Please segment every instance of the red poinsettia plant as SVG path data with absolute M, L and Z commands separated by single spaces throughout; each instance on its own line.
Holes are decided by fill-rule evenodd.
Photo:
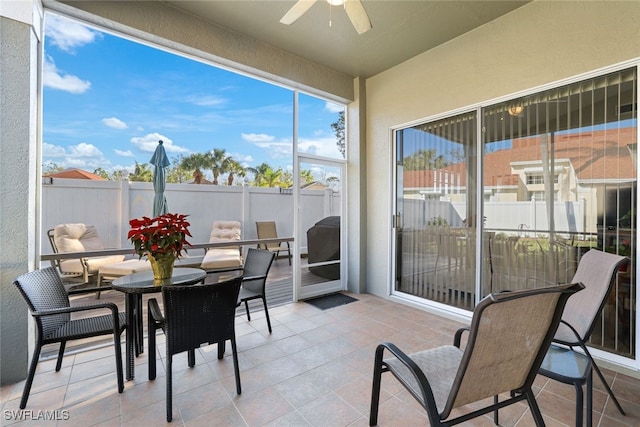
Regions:
M 134 250 L 140 257 L 149 254 L 156 258 L 165 256 L 172 254 L 176 257 L 181 257 L 185 245 L 191 245 L 186 239 L 186 236 L 192 237 L 188 229 L 190 223 L 186 220 L 187 215 L 167 213 L 153 218 L 144 217 L 140 219 L 133 219 L 129 222 L 131 227 L 128 236 L 134 246 Z

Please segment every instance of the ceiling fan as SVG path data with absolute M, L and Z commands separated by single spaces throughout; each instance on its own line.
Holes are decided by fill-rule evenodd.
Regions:
M 351 22 L 358 34 L 363 34 L 372 28 L 370 20 L 360 0 L 325 0 L 332 6 L 344 5 L 345 10 Z M 293 23 L 315 4 L 316 0 L 298 0 L 285 15 L 281 18 L 280 22 L 284 24 L 289 25 Z

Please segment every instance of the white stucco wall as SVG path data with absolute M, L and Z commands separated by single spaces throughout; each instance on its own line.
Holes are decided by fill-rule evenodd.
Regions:
M 26 305 L 12 281 L 18 276 L 34 268 L 39 242 L 36 232 L 39 216 L 36 208 L 37 204 L 38 176 L 37 120 L 38 102 L 37 98 L 39 25 L 42 10 L 38 1 L 5 2 L 0 10 L 0 233 L 0 332 L 0 384 L 9 384 L 25 378 L 27 370 L 28 349 L 34 338 L 27 333 L 30 319 Z
M 394 126 L 484 102 L 596 70 L 640 57 L 640 2 L 557 2 L 536 1 L 454 40 L 367 80 L 366 130 L 367 140 L 367 255 L 367 291 L 379 295 L 388 295 L 392 258 L 390 254 L 391 236 L 389 227 L 391 223 L 392 189 L 391 163 L 393 158 L 390 129 Z

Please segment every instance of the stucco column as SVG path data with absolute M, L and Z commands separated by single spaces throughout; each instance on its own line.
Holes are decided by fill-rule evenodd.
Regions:
M 38 241 L 36 230 L 38 221 L 38 192 L 39 160 L 37 139 L 38 125 L 38 51 L 43 8 L 38 0 L 1 0 L 0 5 L 0 212 L 0 303 L 0 381 L 2 385 L 14 383 L 26 377 L 29 343 L 28 327 L 30 319 L 25 303 L 12 283 L 15 277 L 34 268 L 36 264 Z
M 367 291 L 366 270 L 367 240 L 366 190 L 367 186 L 366 171 L 366 128 L 365 124 L 366 112 L 366 80 L 357 77 L 354 81 L 354 101 L 347 106 L 347 123 L 348 141 L 347 145 L 348 155 L 347 174 L 349 178 L 347 184 L 347 192 L 349 199 L 347 203 L 348 233 L 348 270 L 347 287 L 350 292 L 362 293 Z

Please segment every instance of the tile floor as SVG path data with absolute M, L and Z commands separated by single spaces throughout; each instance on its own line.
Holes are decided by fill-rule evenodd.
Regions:
M 290 303 L 270 309 L 274 334 L 268 334 L 263 311 L 254 312 L 251 323 L 243 316 L 237 317 L 237 336 L 243 394 L 236 396 L 232 362 L 229 347 L 223 361 L 216 360 L 216 345 L 198 349 L 196 367 L 188 369 L 185 355 L 174 356 L 174 392 L 173 426 L 368 426 L 373 354 L 376 344 L 383 340 L 393 342 L 408 352 L 450 343 L 454 332 L 461 324 L 368 294 L 355 295 L 358 301 L 324 311 L 305 303 Z M 54 372 L 55 359 L 40 362 L 25 413 L 17 411 L 23 383 L 2 387 L 0 395 L 2 410 L 1 425 L 117 426 L 155 426 L 165 424 L 164 336 L 158 335 L 158 377 L 154 382 L 147 379 L 148 350 L 136 360 L 136 379 L 126 382 L 123 394 L 117 394 L 115 372 L 111 345 L 66 355 L 61 372 Z M 640 380 L 609 371 L 605 372 L 628 415 L 623 418 L 616 410 L 598 380 L 594 378 L 594 426 L 640 425 Z M 423 411 L 390 374 L 383 375 L 379 426 L 411 426 L 429 424 Z M 534 386 L 544 419 L 549 426 L 574 426 L 574 388 L 539 377 Z M 501 410 L 501 426 L 530 426 L 534 424 L 525 404 L 518 404 Z M 42 418 L 56 410 L 59 421 L 18 421 L 16 416 Z M 468 425 L 494 425 L 488 416 L 471 421 Z

